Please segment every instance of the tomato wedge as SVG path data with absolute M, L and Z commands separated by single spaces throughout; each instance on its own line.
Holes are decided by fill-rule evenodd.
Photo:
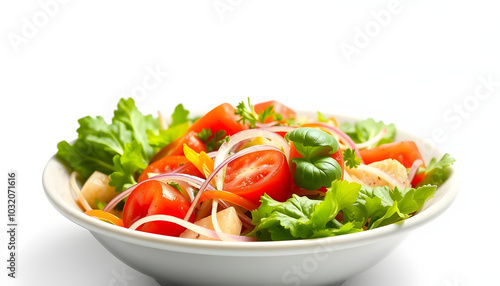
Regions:
M 252 202 L 257 205 L 260 205 L 260 199 L 265 193 L 277 201 L 286 201 L 291 195 L 292 179 L 286 158 L 282 152 L 271 150 L 267 150 L 250 153 L 239 158 L 228 164 L 226 171 L 225 179 L 224 190 L 238 195 Z
M 424 162 L 423 157 L 417 146 L 414 141 L 400 141 L 381 145 L 373 148 L 362 150 L 360 151 L 363 161 L 367 164 L 388 159 L 393 159 L 399 161 L 404 167 L 409 168 L 413 165 L 414 161 L 418 159 L 422 160 Z M 422 173 L 417 173 L 411 183 L 413 187 L 422 181 L 426 174 Z M 421 167 L 425 167 L 424 163 L 422 163 Z
M 154 173 L 161 174 L 171 172 L 184 165 L 189 164 L 181 173 L 187 174 L 204 178 L 200 171 L 193 165 L 191 163 L 185 156 L 177 155 L 173 155 L 171 156 L 167 156 L 156 161 L 151 164 L 143 171 L 139 177 L 138 182 L 141 182 L 149 178 L 148 173 Z
M 239 118 L 235 113 L 235 109 L 230 103 L 224 103 L 219 105 L 197 120 L 189 127 L 188 131 L 192 131 L 196 133 L 200 132 L 204 129 L 210 129 L 214 135 L 218 131 L 222 130 L 226 131 L 226 135 L 232 135 L 247 128 L 238 122 Z M 192 148 L 192 146 L 187 145 Z
M 273 106 L 273 109 L 275 113 L 280 114 L 283 118 L 284 119 L 292 119 L 296 118 L 296 114 L 294 110 L 283 104 L 277 101 L 273 100 L 272 100 L 270 101 L 269 101 L 258 103 L 254 105 L 254 111 L 259 114 L 260 113 L 270 106 Z M 269 123 L 273 121 L 273 117 L 271 116 L 267 116 L 269 117 L 265 118 L 264 123 Z
M 151 215 L 160 214 L 169 215 L 183 219 L 190 207 L 190 203 L 188 199 L 182 195 L 179 191 L 168 185 L 157 181 L 154 180 L 150 181 L 145 181 L 141 183 L 132 191 L 125 204 L 123 212 L 123 223 L 125 227 L 129 228 L 133 223 L 142 218 Z M 152 221 L 139 226 L 136 230 L 170 236 L 179 236 L 186 228 L 174 223 L 162 221 Z M 194 214 L 189 221 L 194 222 Z
M 185 134 L 164 147 L 156 154 L 153 157 L 149 162 L 152 163 L 161 159 L 168 156 L 179 155 L 184 155 L 183 148 L 184 144 L 188 145 L 191 149 L 195 150 L 196 152 L 207 151 L 205 144 L 197 137 L 197 132 L 192 131 Z

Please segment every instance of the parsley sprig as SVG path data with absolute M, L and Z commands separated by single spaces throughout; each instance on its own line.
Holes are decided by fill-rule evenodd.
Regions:
M 344 149 L 343 154 L 344 162 L 347 167 L 352 169 L 357 167 L 362 163 L 362 159 L 356 155 L 355 150 L 349 148 L 345 150 Z
M 248 124 L 250 128 L 255 128 L 258 123 L 264 123 L 268 117 L 272 116 L 273 120 L 278 121 L 283 120 L 282 116 L 275 112 L 272 105 L 267 107 L 266 109 L 259 113 L 256 112 L 253 105 L 251 103 L 249 97 L 246 104 L 243 100 L 236 107 L 235 114 L 242 116 L 238 121 L 244 124 Z

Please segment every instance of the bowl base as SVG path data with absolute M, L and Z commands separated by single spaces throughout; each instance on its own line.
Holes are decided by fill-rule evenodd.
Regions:
M 159 285 L 164 286 L 184 286 L 184 284 L 178 284 L 174 282 L 165 282 L 163 281 L 155 280 Z M 323 286 L 340 286 L 346 281 L 341 281 L 343 282 L 335 283 L 336 284 L 320 285 Z

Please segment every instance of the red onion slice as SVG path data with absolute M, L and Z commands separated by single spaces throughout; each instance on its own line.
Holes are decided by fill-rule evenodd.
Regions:
M 128 228 L 132 230 L 136 230 L 141 225 L 149 222 L 158 221 L 164 221 L 174 223 L 196 232 L 202 235 L 213 238 L 217 239 L 221 239 L 214 230 L 209 229 L 199 226 L 195 224 L 173 216 L 167 215 L 151 215 L 142 218 L 138 220 Z M 233 241 L 245 242 L 246 241 L 256 241 L 256 238 L 252 237 L 241 236 L 229 234 L 224 234 Z
M 424 162 L 420 159 L 416 159 L 413 163 L 411 167 L 410 168 L 408 175 L 408 179 L 410 183 L 412 182 L 419 168 Z

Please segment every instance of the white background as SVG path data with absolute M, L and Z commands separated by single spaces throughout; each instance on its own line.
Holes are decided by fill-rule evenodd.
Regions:
M 44 165 L 55 152 L 58 141 L 75 139 L 78 118 L 89 115 L 110 118 L 117 100 L 123 96 L 133 96 L 143 113 L 170 112 L 178 102 L 190 110 L 206 110 L 225 101 L 235 104 L 249 97 L 255 102 L 276 99 L 296 109 L 370 117 L 388 122 L 428 140 L 457 159 L 456 167 L 460 173 L 460 192 L 454 204 L 439 218 L 414 232 L 385 259 L 375 266 L 345 282 L 344 286 L 367 285 L 450 286 L 499 285 L 497 258 L 499 254 L 498 212 L 500 199 L 498 183 L 498 125 L 500 121 L 500 1 L 409 1 L 252 1 L 248 0 L 166 1 L 2 1 L 0 8 L 1 177 L 0 230 L 0 278 L 9 285 L 157 285 L 153 280 L 129 268 L 111 255 L 86 231 L 60 215 L 45 198 L 41 182 Z M 7 216 L 6 205 L 7 171 L 18 172 L 18 279 L 7 279 Z M 156 70 L 157 80 L 144 87 L 143 79 Z M 121 275 L 131 278 L 122 282 L 115 278 Z

